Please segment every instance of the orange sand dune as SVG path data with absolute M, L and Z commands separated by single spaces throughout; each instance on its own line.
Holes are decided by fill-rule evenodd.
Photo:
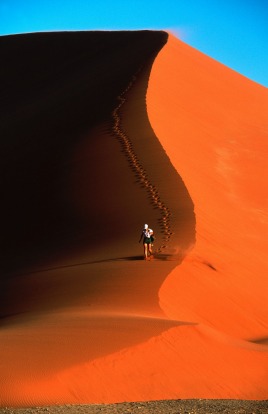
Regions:
M 0 71 L 5 80 L 1 111 L 1 152 L 3 159 L 3 266 L 1 297 L 0 364 L 0 406 L 24 406 L 67 403 L 96 403 L 178 398 L 225 398 L 266 399 L 268 390 L 266 254 L 267 203 L 264 185 L 268 174 L 265 158 L 267 150 L 267 90 L 232 71 L 163 32 L 142 31 L 138 32 L 98 32 L 35 34 L 0 38 L 5 65 Z M 155 260 L 142 261 L 142 247 L 138 242 L 143 222 L 148 222 L 156 231 Z
M 195 206 L 195 212 L 197 220 L 195 248 L 182 264 L 166 280 L 160 291 L 160 305 L 170 317 L 182 316 L 202 322 L 236 337 L 252 340 L 267 339 L 267 281 L 268 263 L 266 257 L 268 246 L 268 202 L 266 184 L 268 174 L 267 159 L 268 96 L 266 88 L 252 82 L 192 49 L 170 36 L 168 45 L 162 52 L 153 69 L 148 97 L 149 116 L 155 132 L 166 150 L 189 191 Z M 157 88 L 161 81 L 165 85 L 161 88 Z M 161 109 L 161 122 L 159 122 L 159 113 Z M 193 72 L 193 67 L 199 67 Z

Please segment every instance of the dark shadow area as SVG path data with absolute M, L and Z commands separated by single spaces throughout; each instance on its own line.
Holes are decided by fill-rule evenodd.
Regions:
M 261 338 L 250 339 L 249 341 L 256 344 L 265 345 L 267 346 L 268 344 L 268 337 L 259 337 Z
M 194 242 L 195 228 L 193 204 L 185 187 L 153 132 L 147 117 L 145 97 L 151 68 L 155 57 L 167 40 L 167 34 L 163 32 L 142 31 L 138 32 L 109 32 L 51 33 L 2 37 L 0 47 L 4 63 L 0 70 L 4 85 L 1 103 L 1 184 L 3 188 L 1 246 L 1 271 L 0 316 L 5 317 L 27 312 L 41 312 L 68 306 L 83 305 L 103 299 L 113 304 L 113 295 L 108 289 L 114 286 L 122 292 L 122 306 L 139 309 L 146 284 L 150 289 L 146 294 L 146 308 L 158 309 L 158 290 L 170 271 L 182 261 L 185 250 Z M 154 223 L 158 241 L 162 232 L 161 211 L 151 203 L 150 195 L 135 176 L 124 151 L 120 151 L 120 144 L 108 126 L 114 123 L 111 114 L 118 104 L 118 98 L 138 72 L 138 76 L 133 88 L 134 94 L 127 95 L 126 114 L 132 118 L 132 124 L 127 121 L 126 129 L 138 155 L 171 211 L 170 227 L 175 235 L 172 241 L 176 246 L 175 250 L 158 252 L 148 265 L 152 268 L 160 262 L 165 262 L 164 268 L 155 272 L 139 272 L 136 261 L 143 267 L 142 245 L 138 245 L 139 229 L 146 215 Z M 146 153 L 149 144 L 151 158 L 162 172 L 155 175 L 155 167 L 143 155 L 143 145 Z M 175 193 L 166 193 L 164 176 L 170 178 Z M 139 141 L 131 129 L 140 131 Z M 115 291 L 114 303 L 117 307 L 118 295 Z M 131 243 L 131 249 L 125 247 Z
M 145 261 L 143 254 L 138 256 L 131 256 L 125 257 L 109 258 L 105 259 L 82 262 L 63 265 L 52 267 L 46 267 L 38 269 L 32 270 L 28 270 L 24 273 L 17 273 L 16 275 L 10 276 L 9 280 L 10 279 L 28 275 L 41 273 L 53 271 L 61 269 L 67 269 L 75 267 L 93 265 L 91 264 L 96 264 L 116 262 L 122 262 L 122 261 L 126 262 Z M 148 258 L 149 260 L 172 261 L 176 261 L 178 264 L 182 262 L 183 256 L 179 257 L 175 257 L 172 255 L 160 253 L 156 253 L 158 254 L 153 254 L 153 256 Z
M 1 65 L 0 69 L 1 89 L 0 112 L 1 191 L 1 264 L 2 276 L 38 260 L 45 252 L 48 256 L 58 249 L 71 245 L 83 227 L 83 223 L 74 211 L 67 194 L 67 189 L 73 149 L 81 137 L 95 125 L 109 118 L 118 96 L 129 82 L 132 76 L 150 56 L 155 56 L 167 40 L 167 33 L 150 31 L 124 32 L 87 32 L 41 33 L 0 37 Z
M 144 256 L 130 256 L 128 257 L 109 258 L 107 259 L 97 260 L 82 262 L 64 265 L 62 265 L 54 267 L 42 268 L 29 271 L 25 273 L 19 273 L 11 277 L 10 278 L 11 280 L 14 276 L 14 278 L 28 275 L 41 273 L 48 272 L 61 269 L 68 269 L 73 267 L 86 266 L 93 264 L 107 263 L 121 261 L 137 261 L 144 260 Z

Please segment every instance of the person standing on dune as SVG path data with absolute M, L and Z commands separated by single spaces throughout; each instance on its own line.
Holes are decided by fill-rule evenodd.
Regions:
M 144 255 L 144 259 L 146 260 L 150 257 L 152 257 L 152 243 L 154 239 L 153 238 L 153 230 L 149 228 L 148 224 L 145 224 L 140 237 L 139 244 L 141 241 L 143 237 Z

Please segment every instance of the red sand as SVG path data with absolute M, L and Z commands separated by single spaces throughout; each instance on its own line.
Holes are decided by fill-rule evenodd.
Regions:
M 76 143 L 66 148 L 66 135 L 56 135 L 66 156 L 55 161 L 67 173 L 56 180 L 58 188 L 64 188 L 60 201 L 56 198 L 47 206 L 59 211 L 63 199 L 68 208 L 68 214 L 63 211 L 62 225 L 43 233 L 52 247 L 45 254 L 43 246 L 31 260 L 28 253 L 34 247 L 29 236 L 25 250 L 26 261 L 20 260 L 4 280 L 5 296 L 2 301 L 2 325 L 0 333 L 1 373 L 0 406 L 26 406 L 68 403 L 101 403 L 179 398 L 268 399 L 267 316 L 267 201 L 265 187 L 268 171 L 265 161 L 267 150 L 267 119 L 268 97 L 267 90 L 214 61 L 171 36 L 155 60 L 156 53 L 163 45 L 166 37 L 150 38 L 145 34 L 130 41 L 134 59 L 131 63 L 133 71 L 125 72 L 126 86 L 117 84 L 119 93 L 126 101 L 117 101 L 112 117 L 107 114 L 94 125 L 93 121 L 81 131 L 72 123 Z M 138 242 L 141 225 L 147 221 L 157 232 L 155 261 L 141 261 L 142 247 Z M 69 81 L 56 91 L 59 97 L 73 96 L 70 88 L 78 89 L 81 96 L 89 97 L 82 87 L 86 78 L 79 79 L 72 66 L 73 86 Z M 155 40 L 154 52 L 143 55 L 143 67 L 136 77 L 134 67 L 140 53 L 139 47 L 147 38 L 149 52 Z M 111 81 L 116 76 L 120 55 L 117 61 L 108 53 Z M 50 96 L 47 104 L 60 109 L 58 101 Z M 25 126 L 35 132 L 35 120 L 30 118 Z M 71 113 L 82 122 L 81 107 Z M 50 224 L 55 216 L 40 209 L 43 218 L 50 214 Z M 146 101 L 150 125 L 146 116 L 145 95 L 150 74 Z M 46 133 L 39 139 L 46 143 Z M 23 246 L 18 236 L 16 246 Z M 49 177 L 55 176 L 51 167 Z M 30 214 L 27 223 L 31 224 Z

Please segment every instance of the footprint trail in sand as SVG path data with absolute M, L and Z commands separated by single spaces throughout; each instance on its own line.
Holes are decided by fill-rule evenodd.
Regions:
M 172 214 L 170 210 L 163 201 L 155 185 L 151 181 L 144 167 L 141 163 L 133 148 L 132 142 L 128 136 L 123 130 L 121 121 L 120 112 L 127 99 L 127 94 L 133 86 L 138 76 L 134 75 L 131 81 L 123 92 L 118 97 L 119 102 L 117 106 L 112 112 L 113 122 L 112 130 L 115 135 L 122 146 L 123 152 L 125 155 L 131 168 L 134 172 L 142 186 L 146 189 L 152 204 L 155 208 L 159 209 L 161 215 L 160 222 L 161 231 L 164 235 L 162 238 L 163 242 L 156 251 L 156 253 L 161 253 L 166 247 L 165 243 L 169 242 L 172 235 L 173 234 L 171 228 L 170 218 Z

